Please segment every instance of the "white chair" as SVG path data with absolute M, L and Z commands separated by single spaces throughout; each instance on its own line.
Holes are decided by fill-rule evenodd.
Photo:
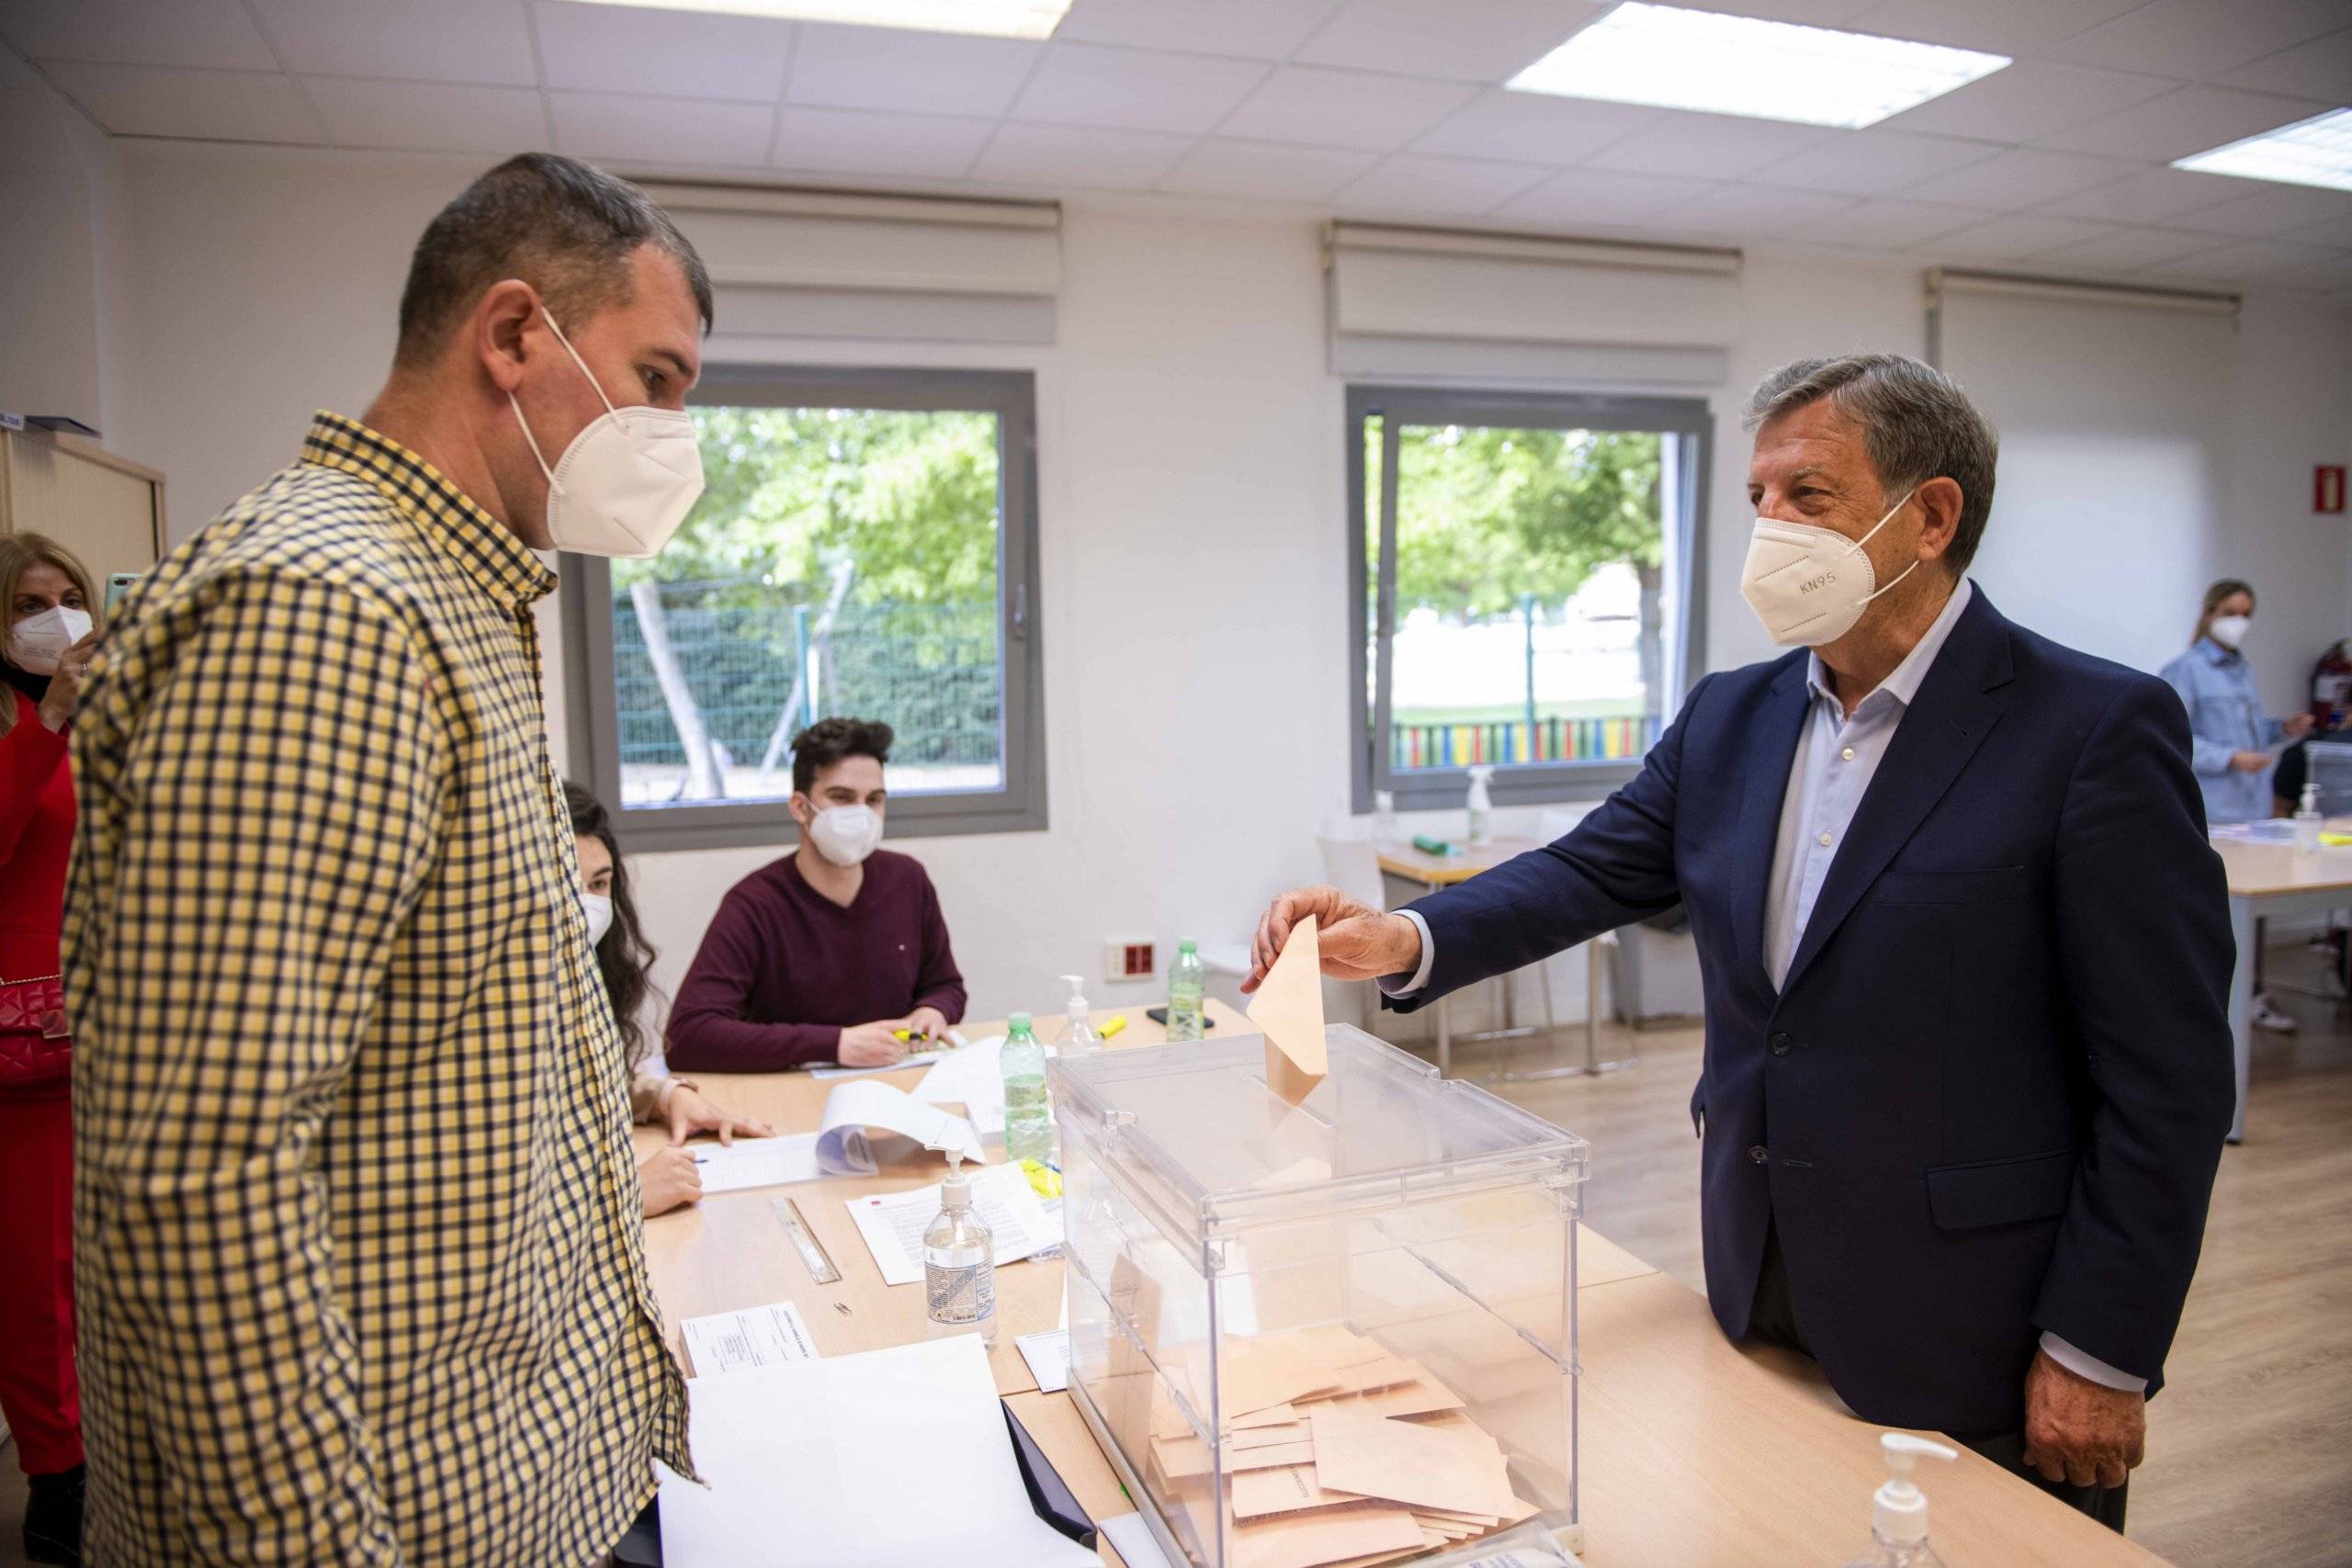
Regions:
M 1628 1057 L 1604 1062 L 1597 1055 L 1603 976 L 1620 966 L 1605 962 L 1604 955 L 1618 958 L 1622 952 L 1619 934 L 1611 930 L 1583 944 L 1587 990 L 1586 1057 L 1584 1064 L 1501 1074 L 1508 1081 L 1524 1081 L 1579 1074 L 1589 1075 L 1638 1064 L 1638 1049 Z M 1569 972 L 1564 967 L 1577 960 L 1575 948 L 1533 965 L 1543 999 L 1547 1036 L 1557 1032 L 1553 987 L 1555 977 L 1565 982 Z M 1538 818 L 1537 838 L 1548 844 L 1566 835 L 1582 818 L 1584 812 L 1556 807 L 1545 809 Z

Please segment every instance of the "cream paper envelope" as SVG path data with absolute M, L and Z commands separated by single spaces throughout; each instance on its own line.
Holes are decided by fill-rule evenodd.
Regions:
M 1431 1428 L 1407 1422 L 1326 1409 L 1314 1412 L 1310 1419 L 1317 1481 L 1322 1487 L 1410 1505 L 1502 1516 L 1516 1506 L 1501 1453 L 1490 1436 L 1474 1428 Z
M 1359 1495 L 1326 1490 L 1317 1483 L 1313 1464 L 1244 1471 L 1232 1475 L 1230 1485 L 1231 1510 L 1235 1517 L 1242 1519 L 1365 1501 Z
M 1235 1568 L 1309 1568 L 1394 1551 L 1419 1551 L 1423 1545 L 1420 1529 L 1408 1510 L 1358 1506 L 1237 1522 L 1232 1532 Z
M 1250 1005 L 1247 1015 L 1265 1034 L 1266 1083 L 1287 1103 L 1297 1106 L 1328 1074 L 1317 923 L 1312 916 L 1297 923 Z

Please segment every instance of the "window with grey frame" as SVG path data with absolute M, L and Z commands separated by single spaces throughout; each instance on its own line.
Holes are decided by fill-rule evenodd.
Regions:
M 1703 513 L 1712 416 L 1702 400 L 1356 385 L 1347 393 L 1353 810 L 1367 813 L 1384 791 L 1405 811 L 1462 806 L 1473 764 L 1492 764 L 1491 795 L 1498 806 L 1596 800 L 1632 777 L 1696 675 L 1703 629 Z
M 792 739 L 815 719 L 841 715 L 888 722 L 896 732 L 887 775 L 891 834 L 899 837 L 1043 829 L 1046 818 L 1035 489 L 1034 376 L 1026 372 L 870 368 L 712 367 L 689 400 L 707 480 L 705 494 L 666 550 L 648 561 L 566 558 L 564 603 L 574 767 L 616 813 L 619 834 L 632 851 L 788 842 Z

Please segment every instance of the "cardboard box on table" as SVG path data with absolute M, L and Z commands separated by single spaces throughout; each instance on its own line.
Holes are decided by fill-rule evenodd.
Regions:
M 1589 1152 L 1584 1141 L 1346 1024 L 1325 1030 L 1322 1078 L 1303 1089 L 1253 1036 L 1058 1058 L 1048 1066 L 1063 1143 L 1071 1393 L 1171 1560 L 1203 1568 L 1305 1568 L 1474 1557 L 1524 1544 L 1545 1562 L 1547 1538 L 1574 1544 L 1577 1517 L 1576 1228 Z

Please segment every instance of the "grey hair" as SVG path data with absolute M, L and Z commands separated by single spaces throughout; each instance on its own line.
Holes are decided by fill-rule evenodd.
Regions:
M 1955 579 L 1967 570 L 1980 544 L 1992 504 L 1998 449 L 1998 434 L 1953 380 L 1936 368 L 1908 356 L 1881 353 L 1797 360 L 1768 374 L 1750 395 L 1742 422 L 1747 430 L 1826 398 L 1861 431 L 1867 456 L 1890 497 L 1936 478 L 1951 478 L 1962 490 L 1962 509 L 1943 560 Z

